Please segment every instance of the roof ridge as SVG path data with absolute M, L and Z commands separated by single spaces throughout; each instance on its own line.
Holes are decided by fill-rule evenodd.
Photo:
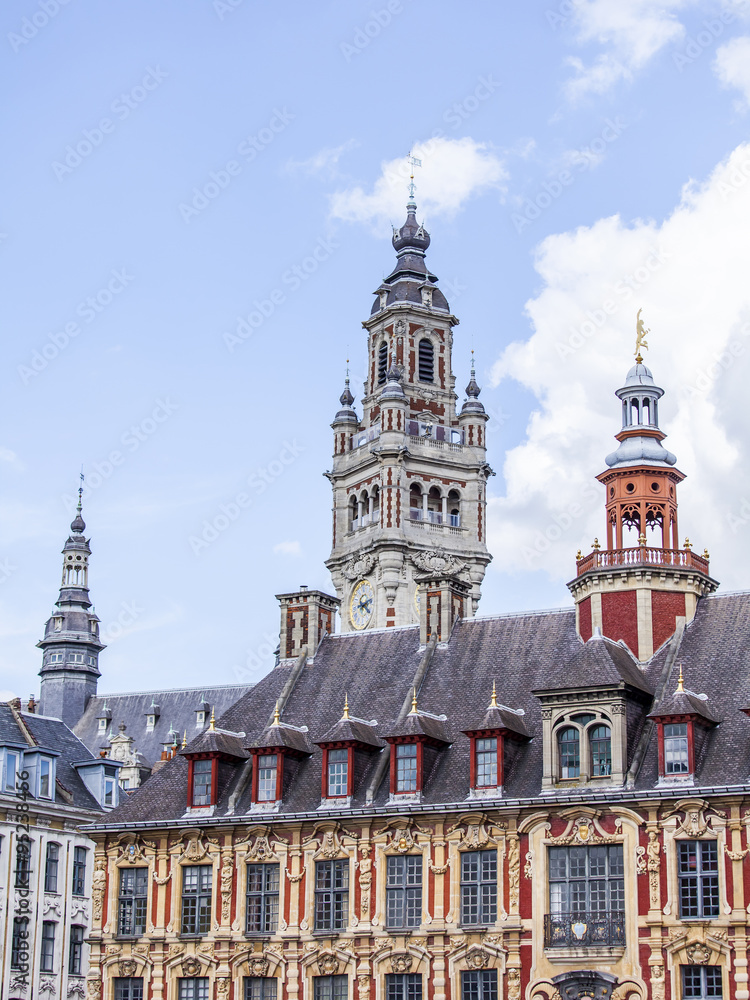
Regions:
M 115 697 L 146 697 L 150 695 L 180 693 L 200 692 L 204 693 L 212 691 L 223 690 L 227 690 L 233 688 L 246 688 L 248 691 L 256 685 L 252 684 L 237 683 L 233 684 L 214 685 L 208 688 L 204 685 L 192 687 L 166 689 L 166 688 L 155 689 L 147 691 L 113 692 L 102 692 L 95 695 L 90 699 L 91 703 L 95 700 L 104 700 Z
M 486 621 L 500 619 L 505 619 L 528 616 L 533 617 L 551 614 L 566 613 L 574 613 L 576 608 L 569 606 L 565 607 L 561 607 L 533 610 L 499 613 L 461 618 L 461 623 L 469 623 L 479 621 Z

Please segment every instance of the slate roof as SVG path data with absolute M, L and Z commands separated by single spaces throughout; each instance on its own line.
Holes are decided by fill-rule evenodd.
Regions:
M 422 802 L 426 805 L 461 804 L 469 799 L 469 740 L 463 733 L 486 711 L 495 679 L 498 702 L 526 711 L 522 721 L 532 739 L 520 745 L 505 776 L 504 799 L 530 799 L 541 794 L 542 738 L 541 702 L 533 691 L 616 684 L 637 688 L 639 696 L 628 701 L 628 753 L 631 762 L 641 739 L 648 740 L 634 788 L 653 789 L 658 781 L 656 727 L 646 718 L 654 703 L 650 692 L 675 690 L 680 660 L 693 688 L 708 693 L 710 710 L 723 721 L 708 733 L 696 765 L 696 780 L 691 789 L 750 784 L 750 721 L 739 708 L 750 703 L 750 592 L 700 599 L 695 619 L 686 627 L 676 656 L 672 643 L 665 644 L 645 667 L 637 665 L 623 646 L 596 638 L 584 646 L 575 631 L 575 612 L 571 610 L 461 620 L 456 624 L 449 643 L 437 647 L 417 693 L 420 710 L 448 717 L 442 725 L 451 745 L 437 752 L 426 781 Z M 312 755 L 299 763 L 279 815 L 315 812 L 320 803 L 321 750 L 316 746 L 340 719 L 342 691 L 347 690 L 352 714 L 378 719 L 377 734 L 392 733 L 424 653 L 419 647 L 419 628 L 409 627 L 325 637 L 313 662 L 303 668 L 282 713 L 282 722 L 308 726 Z M 179 756 L 168 763 L 106 821 L 116 823 L 175 820 L 185 813 L 187 762 Z M 282 665 L 274 669 L 217 720 L 219 727 L 248 733 L 247 747 L 260 739 L 293 667 Z M 367 788 L 381 755 L 374 754 L 354 792 L 351 808 L 364 808 Z M 214 817 L 226 814 L 230 795 L 240 783 L 241 766 L 218 802 Z M 235 804 L 234 815 L 247 815 L 250 805 L 250 782 L 246 782 Z M 384 773 L 371 806 L 382 807 L 388 803 L 388 773 Z M 674 658 L 665 681 L 666 657 Z
M 61 720 L 21 712 L 21 718 L 38 747 L 56 752 L 56 780 L 73 798 L 72 807 L 102 813 L 102 808 L 86 787 L 73 765 L 99 756 L 92 754 Z M 8 703 L 0 703 L 0 744 L 21 747 L 25 750 L 31 750 L 29 743 L 15 719 Z M 63 806 L 71 806 L 56 785 L 55 804 Z
M 380 749 L 385 745 L 375 732 L 376 727 L 357 719 L 341 718 L 316 742 L 322 744 L 345 741 L 350 742 L 355 742 Z
M 244 734 L 209 728 L 191 741 L 185 749 L 180 751 L 185 756 L 201 753 L 216 752 L 242 759 L 247 759 L 249 755 L 244 748 Z
M 100 749 L 109 747 L 108 736 L 117 735 L 120 723 L 125 722 L 127 736 L 134 738 L 133 748 L 140 753 L 142 763 L 148 766 L 159 760 L 170 729 L 179 734 L 181 744 L 183 734 L 187 731 L 188 743 L 200 731 L 196 729 L 196 710 L 207 711 L 206 701 L 213 707 L 217 719 L 250 690 L 252 686 L 239 684 L 199 688 L 188 688 L 131 693 L 100 694 L 90 699 L 83 715 L 74 728 L 74 732 L 94 754 L 98 755 Z M 160 713 L 152 732 L 146 732 L 146 716 L 152 703 L 158 704 Z M 99 732 L 97 720 L 105 716 L 112 721 L 105 733 Z

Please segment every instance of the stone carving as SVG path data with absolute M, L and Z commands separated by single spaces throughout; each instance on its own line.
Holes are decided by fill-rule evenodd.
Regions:
M 458 830 L 462 831 L 463 835 L 459 845 L 459 849 L 482 849 L 493 840 L 487 828 L 487 820 L 483 814 L 478 817 L 474 816 L 462 818 L 447 830 L 448 835 Z
M 54 898 L 45 897 L 43 904 L 43 915 L 46 915 L 51 912 L 55 913 L 58 917 L 62 918 L 61 904 L 59 900 Z
M 702 836 L 708 829 L 712 818 L 706 816 L 707 811 L 713 813 L 716 817 L 726 819 L 726 813 L 713 807 L 708 801 L 700 799 L 687 799 L 678 801 L 669 811 L 664 813 L 663 820 L 682 812 L 683 816 L 677 832 L 692 838 Z
M 222 921 L 227 922 L 230 916 L 231 900 L 234 869 L 234 863 L 231 855 L 227 854 L 223 859 L 220 877 L 221 907 Z
M 80 898 L 74 898 L 71 905 L 71 912 L 70 910 L 71 919 L 81 918 L 86 922 L 88 922 L 88 906 L 86 901 Z
M 449 870 L 450 866 L 450 860 L 446 861 L 445 865 L 439 866 L 434 865 L 431 859 L 428 859 L 428 868 L 436 875 L 443 875 Z
M 511 968 L 507 970 L 507 994 L 508 1000 L 520 1000 L 521 992 L 521 977 L 519 968 Z
M 509 903 L 512 911 L 517 910 L 519 903 L 520 858 L 520 847 L 518 837 L 509 837 L 507 845 L 508 879 L 509 887 Z
M 184 977 L 191 978 L 199 976 L 202 969 L 202 964 L 196 957 L 186 956 L 181 963 L 182 973 Z
M 92 890 L 93 910 L 94 918 L 97 922 L 101 921 L 103 901 L 106 887 L 106 861 L 104 857 L 100 857 L 95 860 L 92 882 Z
M 465 964 L 467 969 L 480 970 L 488 967 L 491 955 L 482 948 L 476 947 L 468 951 L 465 958 Z
M 649 830 L 649 841 L 646 851 L 646 867 L 648 871 L 649 881 L 650 908 L 654 909 L 658 908 L 660 903 L 660 866 L 661 862 L 660 855 L 661 851 L 658 832 L 654 830 Z
M 27 992 L 29 985 L 28 978 L 23 975 L 18 975 L 11 978 L 9 985 L 10 992 L 23 993 Z
M 655 965 L 651 967 L 651 994 L 652 1000 L 664 1000 L 665 992 L 664 965 Z
M 264 978 L 268 975 L 269 963 L 265 957 L 259 956 L 249 956 L 247 963 L 248 975 L 251 977 Z
M 343 567 L 342 571 L 345 577 L 349 580 L 359 579 L 368 575 L 374 567 L 376 560 L 375 554 L 363 549 L 353 554 Z
M 369 975 L 361 974 L 357 976 L 359 1000 L 368 1000 L 370 993 L 370 979 Z
M 446 551 L 443 546 L 438 546 L 431 550 L 422 551 L 418 550 L 410 553 L 410 557 L 415 566 L 424 573 L 439 575 L 449 575 L 454 576 L 462 572 L 466 567 L 466 563 Z
M 119 976 L 125 978 L 134 976 L 137 970 L 137 963 L 131 959 L 123 959 L 118 962 Z
M 119 955 L 122 951 L 122 946 L 118 944 L 107 946 L 106 951 L 107 956 L 115 956 Z
M 331 828 L 326 828 L 320 825 L 316 825 L 309 837 L 303 841 L 303 848 L 317 847 L 315 857 L 323 857 L 329 859 L 337 858 L 344 853 L 339 831 L 344 835 L 356 840 L 356 838 L 337 824 Z
M 525 858 L 524 873 L 524 878 L 528 879 L 532 879 L 533 875 L 533 852 L 526 852 Z
M 403 335 L 406 331 L 406 322 L 402 319 L 398 319 L 395 325 L 395 331 L 397 335 Z
M 318 968 L 320 976 L 330 976 L 337 975 L 340 963 L 338 959 L 332 952 L 327 952 L 319 955 L 317 961 Z
M 248 860 L 259 862 L 269 861 L 275 859 L 275 854 L 266 835 L 258 835 L 255 839 L 247 854 Z
M 218 978 L 217 981 L 217 992 L 219 997 L 228 997 L 231 981 L 229 978 Z
M 586 817 L 580 817 L 572 823 L 572 829 L 569 827 L 565 834 L 558 837 L 548 839 L 548 844 L 559 845 L 582 844 L 605 844 L 621 842 L 621 837 L 602 835 L 596 832 L 593 821 Z M 549 823 L 546 828 L 549 829 Z
M 411 969 L 413 960 L 411 955 L 407 953 L 392 955 L 390 959 L 391 969 L 394 974 L 403 974 L 408 973 Z
M 146 860 L 144 850 L 147 848 L 153 851 L 157 850 L 155 842 L 143 839 L 140 835 L 135 834 L 124 834 L 118 839 L 119 851 L 117 861 L 132 864 L 142 863 Z
M 363 915 L 369 913 L 370 907 L 370 898 L 372 879 L 372 860 L 369 856 L 371 848 L 367 845 L 362 845 L 361 850 L 362 858 L 359 862 L 360 907 Z
M 165 877 L 160 877 L 157 876 L 156 872 L 153 873 L 153 879 L 156 884 L 160 886 L 168 883 L 172 876 L 172 871 L 170 870 Z
M 305 874 L 306 870 L 306 866 L 303 866 L 298 874 L 293 874 L 285 867 L 285 872 L 288 878 L 291 883 L 298 883 L 302 879 Z
M 46 994 L 53 996 L 57 993 L 55 980 L 51 978 L 41 978 L 39 982 L 38 991 L 39 996 Z
M 169 958 L 173 958 L 183 953 L 185 949 L 185 945 L 182 943 L 174 943 L 170 945 L 168 955 Z
M 85 994 L 85 988 L 83 982 L 79 980 L 73 980 L 69 982 L 67 996 L 68 998 L 77 997 L 81 1000 L 84 1000 Z M 13 989 L 13 985 L 11 983 L 11 990 Z
M 132 945 L 132 951 L 137 954 L 147 955 L 149 951 L 149 945 L 145 943 L 140 943 Z
M 91 979 L 87 981 L 87 989 L 88 995 L 91 1000 L 101 1000 L 102 988 L 102 984 L 100 980 Z
M 642 875 L 647 871 L 645 857 L 645 848 L 642 846 L 638 846 L 635 851 L 636 857 L 636 875 Z
M 728 856 L 731 860 L 735 862 L 743 860 L 746 855 L 750 852 L 750 848 L 743 849 L 737 852 L 730 850 L 728 846 L 725 845 L 725 851 Z
M 178 850 L 183 847 L 177 862 L 197 862 L 203 860 L 209 853 L 209 845 L 219 846 L 219 839 L 205 834 L 199 829 L 185 830 L 176 845 Z
M 702 965 L 708 964 L 711 958 L 711 950 L 707 945 L 697 942 L 686 947 L 686 953 L 691 964 Z

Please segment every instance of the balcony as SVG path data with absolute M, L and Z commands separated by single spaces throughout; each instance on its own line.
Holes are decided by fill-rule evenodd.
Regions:
M 618 549 L 597 549 L 576 561 L 577 577 L 594 569 L 616 569 L 627 567 L 646 566 L 660 568 L 674 567 L 692 569 L 707 575 L 709 574 L 709 559 L 695 553 L 690 549 L 666 549 L 643 546 Z
M 572 914 L 547 914 L 544 918 L 544 948 L 616 947 L 625 947 L 625 914 L 621 911 L 597 911 Z
M 381 427 L 378 422 L 365 430 L 359 432 L 353 435 L 351 449 L 355 450 L 378 438 L 381 432 Z
M 461 451 L 464 441 L 464 432 L 460 429 L 437 424 L 426 423 L 410 419 L 407 423 L 407 429 L 413 443 L 425 445 L 432 448 Z
M 372 524 L 380 524 L 380 510 L 378 506 L 370 513 L 365 513 L 360 517 L 354 518 L 351 523 L 350 531 L 354 531 L 368 526 Z
M 421 508 L 410 508 L 409 515 L 409 519 L 414 522 L 421 522 L 433 525 L 445 526 L 446 525 L 451 528 L 460 528 L 460 515 L 456 514 L 447 514 L 444 516 L 441 511 L 437 511 L 429 510 L 425 511 Z

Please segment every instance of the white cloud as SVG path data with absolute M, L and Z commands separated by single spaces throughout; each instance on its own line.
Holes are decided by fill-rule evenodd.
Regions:
M 329 180 L 339 176 L 338 165 L 343 155 L 360 144 L 353 138 L 338 146 L 323 148 L 306 160 L 296 160 L 292 158 L 286 163 L 285 168 L 288 173 L 298 173 L 310 175 L 321 175 Z
M 605 47 L 588 65 L 580 57 L 571 57 L 567 61 L 575 72 L 575 76 L 566 82 L 565 91 L 568 98 L 575 101 L 591 93 L 603 93 L 622 80 L 629 80 L 664 46 L 682 37 L 685 29 L 676 16 L 676 12 L 688 6 L 693 0 L 581 0 L 577 1 L 572 15 L 576 41 L 582 45 L 597 43 Z
M 690 536 L 697 549 L 710 548 L 713 573 L 728 587 L 750 587 L 750 436 L 747 432 L 747 385 L 750 378 L 750 287 L 747 281 L 747 233 L 750 228 L 750 143 L 739 146 L 703 184 L 688 183 L 674 212 L 660 225 L 652 221 L 623 222 L 618 216 L 548 238 L 537 249 L 536 267 L 544 287 L 526 306 L 533 332 L 527 341 L 509 344 L 493 368 L 493 381 L 513 378 L 538 398 L 522 443 L 507 453 L 504 468 L 506 495 L 489 503 L 490 550 L 503 553 L 502 570 L 543 569 L 557 581 L 571 579 L 576 549 L 587 551 L 594 536 L 605 535 L 603 493 L 593 477 L 605 469 L 604 457 L 617 446 L 614 435 L 620 428 L 619 404 L 614 395 L 632 361 L 637 309 L 642 306 L 646 325 L 652 329 L 646 361 L 666 393 L 659 418 L 680 469 L 690 477 L 680 489 L 680 531 Z
M 423 167 L 416 167 L 418 188 L 417 197 L 420 217 L 451 216 L 459 210 L 469 198 L 491 188 L 503 189 L 507 174 L 503 162 L 488 144 L 465 137 L 460 139 L 436 138 L 415 145 L 412 150 L 414 156 L 422 160 Z M 382 235 L 387 222 L 402 221 L 409 177 L 409 167 L 404 156 L 381 164 L 380 175 L 369 193 L 359 186 L 336 192 L 331 199 L 331 217 L 347 221 L 368 223 L 377 235 Z
M 733 39 L 718 49 L 714 63 L 714 69 L 721 83 L 727 87 L 737 89 L 741 92 L 744 104 L 750 107 L 750 36 L 741 36 Z
M 302 550 L 300 542 L 296 540 L 287 540 L 276 544 L 273 548 L 273 553 L 278 554 L 292 556 L 302 556 Z
M 8 448 L 0 446 L 0 461 L 11 463 L 15 463 L 17 460 L 17 456 L 15 452 Z

